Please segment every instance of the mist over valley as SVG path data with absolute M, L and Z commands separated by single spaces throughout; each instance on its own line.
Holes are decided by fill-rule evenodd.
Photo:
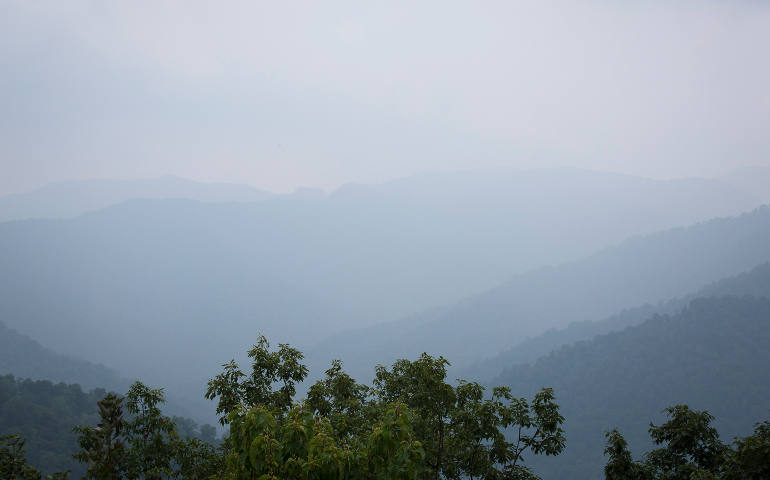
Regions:
M 762 2 L 535 2 L 352 2 L 298 3 L 181 1 L 73 2 L 7 0 L 0 9 L 0 477 L 15 480 L 551 480 L 765 480 L 770 478 L 770 64 L 770 7 Z

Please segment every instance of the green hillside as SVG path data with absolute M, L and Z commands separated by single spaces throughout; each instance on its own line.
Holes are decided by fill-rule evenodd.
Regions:
M 80 478 L 85 472 L 85 467 L 71 456 L 78 451 L 78 434 L 72 430 L 77 425 L 96 425 L 99 420 L 97 403 L 103 399 L 107 392 L 101 388 L 85 391 L 77 384 L 53 383 L 49 381 L 17 378 L 12 375 L 0 376 L 0 437 L 8 435 L 18 435 L 25 440 L 26 459 L 45 474 L 70 470 L 72 478 Z M 197 438 L 210 443 L 215 441 L 215 428 L 209 425 L 198 426 L 196 422 L 186 418 L 174 416 L 173 421 L 181 438 Z
M 40 380 L 18 379 L 11 375 L 0 376 L 0 435 L 19 434 L 28 440 L 25 445 L 29 462 L 48 474 L 57 471 L 72 470 L 74 479 L 84 471 L 71 456 L 77 449 L 77 437 L 72 431 L 73 426 L 79 424 L 95 424 L 98 419 L 96 402 L 102 399 L 106 392 L 101 388 L 85 393 L 79 385 L 70 385 Z

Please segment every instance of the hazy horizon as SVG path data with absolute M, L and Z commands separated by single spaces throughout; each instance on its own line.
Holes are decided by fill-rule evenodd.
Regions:
M 539 167 L 491 166 L 450 170 L 432 169 L 413 172 L 386 178 L 376 181 L 346 181 L 328 186 L 319 186 L 300 184 L 290 187 L 285 190 L 276 189 L 272 190 L 261 185 L 244 181 L 222 181 L 189 177 L 172 173 L 163 173 L 151 176 L 95 177 L 64 178 L 32 186 L 23 190 L 0 193 L 0 198 L 34 193 L 43 189 L 60 185 L 95 182 L 136 182 L 157 181 L 167 179 L 198 183 L 205 185 L 240 186 L 249 187 L 262 192 L 279 195 L 296 193 L 306 189 L 322 191 L 325 195 L 329 195 L 347 186 L 357 185 L 364 186 L 378 186 L 424 176 L 432 176 L 474 174 L 497 171 L 518 174 L 537 172 L 560 171 L 567 171 L 571 170 L 652 180 L 685 180 L 690 179 L 721 180 L 725 174 L 754 169 L 770 169 L 770 165 L 748 164 L 730 168 L 706 175 L 656 176 L 580 167 L 568 165 L 559 165 Z
M 565 166 L 659 178 L 692 176 L 711 177 L 743 165 L 770 165 L 770 96 L 770 65 L 756 46 L 770 43 L 770 5 L 760 2 L 648 2 L 642 5 L 595 2 L 492 2 L 470 5 L 447 3 L 364 5 L 352 2 L 297 6 L 239 2 L 215 9 L 202 2 L 131 3 L 73 2 L 4 2 L 0 22 L 0 171 L 0 195 L 27 191 L 54 181 L 96 178 L 149 178 L 172 174 L 198 181 L 245 183 L 268 191 L 288 192 L 302 186 L 332 189 L 346 183 L 377 183 L 426 171 L 502 167 L 524 168 Z

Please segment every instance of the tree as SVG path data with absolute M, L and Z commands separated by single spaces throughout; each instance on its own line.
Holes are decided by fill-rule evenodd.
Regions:
M 209 382 L 205 397 L 211 400 L 219 398 L 216 412 L 220 417 L 220 422 L 223 426 L 228 420 L 229 414 L 237 410 L 240 405 L 249 406 L 263 405 L 277 413 L 285 411 L 291 406 L 293 397 L 296 393 L 296 383 L 304 381 L 309 369 L 300 361 L 304 358 L 302 353 L 286 344 L 279 344 L 278 351 L 271 351 L 269 341 L 261 334 L 257 342 L 247 354 L 252 361 L 252 370 L 250 375 L 244 374 L 234 360 L 224 365 L 224 371 Z
M 358 383 L 343 371 L 341 361 L 334 361 L 323 379 L 311 386 L 306 400 L 295 401 L 296 385 L 308 375 L 299 351 L 283 344 L 274 352 L 263 335 L 248 353 L 252 361 L 250 374 L 243 373 L 234 361 L 224 365 L 224 372 L 209 381 L 206 397 L 216 401 L 221 424 L 229 424 L 229 435 L 219 449 L 192 436 L 198 431 L 194 422 L 182 419 L 172 420 L 162 414 L 163 391 L 135 382 L 124 399 L 128 418 L 123 419 L 121 407 L 124 400 L 111 394 L 99 403 L 102 421 L 97 428 L 79 427 L 81 451 L 75 457 L 89 464 L 89 478 L 144 479 L 178 478 L 277 479 L 326 479 L 402 480 L 452 479 L 528 480 L 537 478 L 523 463 L 523 452 L 557 456 L 565 447 L 561 415 L 552 389 L 542 388 L 531 401 L 513 396 L 509 388 L 495 388 L 489 396 L 482 385 L 461 381 L 455 387 L 446 382 L 447 359 L 423 354 L 416 360 L 397 359 L 390 369 L 378 365 L 373 389 Z M 180 440 L 178 427 L 188 434 L 186 440 Z
M 605 478 L 608 480 L 641 480 L 652 479 L 651 475 L 644 465 L 634 461 L 628 447 L 627 442 L 617 429 L 613 429 L 605 434 L 607 441 L 604 454 L 609 456 L 608 462 L 604 468 Z
M 400 359 L 395 362 L 390 370 L 381 365 L 377 366 L 375 371 L 374 388 L 380 400 L 386 403 L 401 401 L 416 414 L 415 434 L 421 439 L 426 455 L 426 462 L 434 479 L 439 479 L 442 471 L 451 469 L 447 452 L 447 447 L 449 416 L 456 400 L 454 388 L 446 382 L 446 368 L 450 363 L 442 357 L 435 358 L 424 352 L 418 360 L 412 361 Z
M 543 389 L 535 396 L 531 408 L 526 399 L 513 397 L 508 387 L 498 387 L 494 389 L 491 398 L 484 398 L 485 389 L 477 383 L 460 382 L 456 390 L 457 402 L 451 412 L 451 444 L 450 448 L 457 471 L 444 473 L 449 478 L 537 478 L 521 464 L 523 454 L 528 448 L 535 454 L 557 455 L 563 450 L 565 443 L 563 432 L 560 426 L 563 422 L 551 389 Z M 515 432 L 515 442 L 508 442 L 504 434 L 508 428 Z
M 396 361 L 390 370 L 381 366 L 377 366 L 374 389 L 381 402 L 402 401 L 417 415 L 415 434 L 425 448 L 429 478 L 534 478 L 533 474 L 522 465 L 522 455 L 528 449 L 534 454 L 557 455 L 564 449 L 565 439 L 561 425 L 564 420 L 555 401 L 553 390 L 545 388 L 536 394 L 531 405 L 524 398 L 514 398 L 508 388 L 500 387 L 493 389 L 491 398 L 485 398 L 485 388 L 478 384 L 460 381 L 456 388 L 446 382 L 446 368 L 450 363 L 442 357 L 434 358 L 424 352 L 419 359 L 413 362 L 403 359 Z M 508 442 L 504 434 L 507 429 L 514 429 L 514 442 Z
M 724 479 L 729 480 L 758 480 L 770 478 L 770 422 L 766 421 L 755 425 L 754 434 L 740 439 L 736 439 L 734 443 L 734 449 L 729 452 L 725 468 Z
M 125 437 L 130 448 L 128 458 L 128 478 L 138 478 L 142 477 L 148 480 L 158 480 L 170 476 L 173 472 L 172 464 L 178 437 L 174 423 L 170 418 L 163 415 L 159 406 L 166 402 L 162 389 L 152 389 L 140 382 L 135 382 L 130 388 L 126 395 L 126 409 L 131 417 L 125 424 Z
M 294 402 L 295 384 L 305 378 L 308 369 L 301 363 L 303 354 L 285 344 L 276 351 L 272 351 L 262 335 L 249 353 L 253 369 L 247 376 L 233 360 L 208 385 L 207 398 L 217 400 L 221 423 L 230 425 L 226 471 L 231 478 L 298 478 L 300 472 L 313 478 L 374 478 L 457 479 L 463 478 L 524 479 L 536 478 L 522 463 L 523 453 L 528 450 L 534 454 L 557 455 L 564 449 L 565 441 L 561 426 L 563 420 L 551 389 L 541 389 L 530 403 L 513 397 L 508 388 L 495 388 L 489 398 L 480 384 L 461 381 L 456 388 L 446 381 L 448 360 L 423 353 L 417 360 L 398 359 L 390 367 L 376 366 L 373 388 L 358 383 L 343 370 L 342 362 L 335 359 L 323 378 L 310 387 L 306 401 Z M 514 442 L 508 442 L 506 429 L 515 429 Z
M 176 467 L 173 477 L 181 479 L 207 479 L 220 474 L 224 469 L 224 458 L 222 453 L 212 444 L 197 438 L 189 438 L 177 442 L 174 447 L 174 463 Z
M 710 425 L 714 417 L 705 411 L 694 411 L 685 405 L 677 405 L 664 409 L 670 420 L 659 426 L 650 424 L 649 432 L 656 445 L 666 444 L 666 447 L 655 449 L 647 454 L 646 463 L 656 477 L 687 480 L 693 475 L 718 474 L 721 466 L 724 462 L 727 448 L 720 440 L 717 430 Z
M 770 422 L 756 423 L 753 435 L 735 440 L 732 448 L 722 443 L 716 430 L 711 425 L 713 418 L 707 411 L 694 411 L 685 405 L 675 405 L 664 410 L 670 420 L 659 426 L 650 425 L 649 432 L 656 445 L 663 445 L 646 454 L 644 462 L 633 461 L 625 440 L 617 430 L 606 433 L 607 443 L 604 453 L 610 457 L 605 469 L 605 477 L 609 480 L 673 480 L 714 479 L 732 480 L 745 479 L 749 480 L 770 478 Z
M 81 450 L 74 455 L 77 460 L 88 465 L 87 478 L 96 480 L 184 478 L 188 479 L 207 478 L 222 471 L 222 456 L 212 445 L 195 438 L 180 439 L 175 422 L 163 414 L 160 407 L 166 401 L 162 389 L 152 389 L 140 382 L 134 382 L 124 398 L 111 393 L 97 403 L 101 420 L 97 427 L 78 426 L 73 429 L 80 434 L 78 440 Z M 124 402 L 128 416 L 124 418 L 122 409 Z M 194 424 L 185 420 L 183 424 Z
M 492 399 L 484 399 L 484 388 L 476 383 L 461 382 L 456 389 L 456 402 L 450 414 L 451 418 L 449 450 L 452 456 L 452 462 L 456 467 L 456 471 L 449 476 L 456 477 L 462 472 L 470 479 L 491 477 L 495 471 L 495 464 L 502 464 L 508 460 L 508 444 L 502 431 L 504 406 L 500 399 L 505 393 L 505 389 L 495 391 Z
M 68 472 L 58 473 L 45 477 L 36 469 L 28 464 L 25 455 L 24 447 L 25 441 L 18 435 L 13 434 L 0 437 L 0 478 L 7 480 L 66 480 L 68 477 Z
M 331 367 L 325 373 L 325 378 L 318 381 L 309 388 L 306 405 L 319 416 L 328 419 L 338 440 L 344 445 L 369 430 L 371 421 L 377 416 L 376 410 L 378 405 L 371 399 L 372 392 L 369 387 L 358 383 L 343 370 L 343 366 L 341 360 L 334 360 Z
M 422 447 L 411 431 L 412 417 L 406 406 L 396 404 L 387 408 L 382 418 L 372 426 L 369 433 L 343 445 L 338 442 L 329 421 L 323 417 L 315 416 L 307 406 L 299 404 L 294 406 L 282 417 L 276 417 L 271 410 L 260 406 L 253 407 L 246 411 L 232 413 L 229 419 L 231 430 L 231 450 L 226 462 L 225 479 L 290 479 L 415 479 L 421 470 L 423 459 Z
M 80 434 L 78 441 L 81 450 L 72 457 L 88 465 L 87 477 L 99 480 L 107 480 L 121 477 L 126 467 L 126 452 L 125 445 L 122 435 L 125 424 L 122 411 L 122 405 L 123 399 L 111 392 L 97 403 L 99 415 L 101 420 L 96 428 L 85 426 L 74 426 L 73 431 Z

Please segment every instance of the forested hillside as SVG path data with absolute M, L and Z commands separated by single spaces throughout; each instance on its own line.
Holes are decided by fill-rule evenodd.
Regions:
M 459 376 L 465 378 L 485 378 L 490 379 L 496 376 L 504 369 L 518 364 L 531 362 L 565 345 L 582 340 L 588 340 L 598 335 L 621 330 L 629 326 L 638 324 L 656 314 L 675 314 L 696 298 L 731 295 L 750 295 L 770 298 L 770 263 L 764 263 L 750 271 L 712 283 L 691 294 L 656 304 L 647 304 L 639 307 L 626 309 L 603 320 L 576 322 L 563 329 L 555 329 L 524 341 L 518 345 L 485 360 L 454 371 Z
M 551 328 L 563 328 L 573 322 L 601 319 L 630 307 L 661 301 L 690 293 L 710 282 L 746 271 L 770 259 L 770 208 L 762 207 L 751 212 L 735 217 L 719 219 L 631 239 L 576 262 L 540 269 L 517 276 L 496 288 L 439 311 L 433 311 L 424 316 L 416 315 L 407 321 L 381 325 L 373 328 L 345 332 L 321 342 L 309 349 L 310 361 L 328 362 L 328 355 L 338 356 L 353 366 L 389 362 L 393 356 L 412 356 L 424 351 L 441 352 L 454 360 L 456 366 L 464 366 L 541 334 Z M 363 369 L 354 374 L 367 375 Z
M 70 385 L 40 380 L 18 379 L 11 375 L 0 376 L 0 431 L 2 435 L 13 434 L 21 434 L 26 440 L 26 451 L 30 462 L 47 473 L 72 469 L 74 478 L 79 478 L 86 470 L 71 457 L 77 449 L 77 436 L 72 430 L 73 426 L 80 424 L 95 424 L 98 419 L 96 402 L 102 399 L 106 392 L 101 388 L 86 393 L 77 385 Z
M 28 378 L 81 385 L 84 389 L 104 388 L 122 391 L 131 383 L 114 371 L 102 365 L 94 364 L 79 358 L 62 355 L 44 347 L 36 341 L 9 328 L 0 321 L 0 374 L 12 374 L 22 378 Z
M 69 470 L 72 478 L 81 478 L 86 472 L 86 466 L 78 462 L 72 455 L 79 450 L 78 433 L 72 430 L 77 425 L 96 425 L 100 418 L 97 405 L 108 392 L 101 388 L 85 391 L 78 384 L 53 383 L 46 380 L 34 380 L 5 375 L 0 377 L 0 437 L 8 435 L 19 435 L 24 441 L 27 460 L 38 469 L 47 474 Z M 175 424 L 180 438 L 197 438 L 210 443 L 215 443 L 216 430 L 210 425 L 198 426 L 196 422 L 186 418 L 174 416 L 172 420 Z
M 605 431 L 617 427 L 626 437 L 633 451 L 642 452 L 651 448 L 647 434 L 648 422 L 662 420 L 661 410 L 670 405 L 686 404 L 697 410 L 707 410 L 717 418 L 716 426 L 724 438 L 750 434 L 753 423 L 767 418 L 770 411 L 770 369 L 765 368 L 770 362 L 770 299 L 747 296 L 697 299 L 678 315 L 655 316 L 639 325 L 565 347 L 539 359 L 531 365 L 521 365 L 505 371 L 492 382 L 506 385 L 525 396 L 544 385 L 555 389 L 565 418 L 565 429 L 568 445 L 564 453 L 553 462 L 533 463 L 545 478 L 597 478 L 606 459 L 601 455 Z

